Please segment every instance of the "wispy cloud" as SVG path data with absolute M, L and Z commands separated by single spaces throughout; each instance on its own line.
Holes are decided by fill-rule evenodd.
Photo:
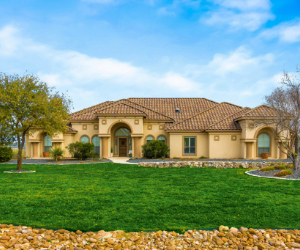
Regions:
M 221 54 L 215 54 L 212 61 L 208 64 L 208 68 L 210 68 L 217 74 L 222 75 L 230 73 L 240 74 L 239 73 L 245 74 L 245 70 L 249 70 L 249 69 L 253 70 L 254 68 L 258 68 L 266 64 L 272 64 L 274 59 L 274 55 L 270 53 L 263 55 L 253 57 L 251 51 L 250 51 L 243 47 L 239 47 L 239 48 L 232 52 L 227 55 Z
M 216 9 L 208 13 L 205 18 L 200 19 L 210 25 L 226 25 L 230 27 L 234 30 L 247 29 L 245 30 L 254 31 L 258 29 L 265 23 L 269 20 L 273 20 L 274 16 L 270 11 L 271 5 L 269 0 L 247 0 L 243 1 L 237 0 L 214 0 L 215 6 Z
M 36 61 L 39 65 L 37 66 L 39 69 L 38 74 L 40 78 L 51 86 L 66 90 L 68 89 L 73 98 L 75 97 L 74 105 L 77 109 L 89 105 L 96 104 L 92 102 L 95 98 L 99 102 L 95 93 L 107 93 L 108 98 L 117 99 L 115 89 L 119 90 L 118 95 L 127 92 L 131 95 L 139 96 L 146 91 L 148 96 L 151 95 L 155 96 L 158 88 L 163 92 L 172 91 L 173 93 L 190 92 L 198 89 L 199 83 L 191 78 L 182 74 L 170 71 L 158 74 L 136 66 L 131 63 L 118 60 L 114 58 L 103 58 L 93 57 L 76 51 L 58 50 L 47 45 L 38 43 L 20 35 L 15 27 L 11 26 L 7 26 L 0 30 L 0 52 L 4 53 L 8 56 L 17 55 L 19 61 L 23 61 L 29 65 Z M 15 45 L 18 40 L 18 46 Z M 119 96 L 121 99 L 125 96 Z M 9 38 L 9 43 L 6 39 Z
M 7 25 L 0 30 L 0 55 L 7 55 L 5 56 L 11 55 L 15 52 L 19 43 L 19 40 L 17 36 L 17 30 L 14 26 L 10 25 Z
M 262 32 L 260 36 L 267 39 L 271 39 L 278 38 L 280 41 L 290 43 L 300 42 L 300 21 L 299 19 L 288 22 L 285 22 L 278 25 L 270 29 L 268 29 Z

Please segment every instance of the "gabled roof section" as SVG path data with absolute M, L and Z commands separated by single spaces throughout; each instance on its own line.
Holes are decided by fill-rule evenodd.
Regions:
M 248 112 L 247 112 L 239 117 L 238 117 L 234 120 L 238 120 L 250 118 L 259 118 L 263 117 L 264 118 L 268 118 L 277 117 L 278 115 L 278 110 L 275 109 L 271 107 L 265 105 L 261 105 L 257 107 L 253 109 L 252 109 Z
M 153 120 L 170 122 L 174 122 L 174 120 L 164 115 L 136 103 L 130 101 L 126 99 L 122 99 L 118 101 L 116 101 L 105 107 L 96 113 L 95 115 L 107 114 L 108 115 L 144 115 L 146 118 L 146 120 Z
M 96 113 L 96 117 L 98 115 L 142 115 L 146 117 L 146 113 L 138 109 L 127 104 L 123 101 L 115 103 L 113 103 L 105 107 Z
M 152 110 L 156 112 L 166 116 L 172 119 L 176 122 L 182 121 L 198 113 L 218 104 L 219 103 L 203 98 L 129 98 L 128 100 L 135 103 Z M 179 109 L 179 113 L 175 113 L 175 109 Z
M 251 111 L 251 109 L 247 107 L 235 113 L 230 115 L 219 121 L 209 126 L 206 130 L 206 131 L 219 130 L 241 130 L 240 124 L 236 121 L 233 120 L 238 117 L 239 117 L 244 114 L 250 111 Z
M 238 112 L 242 110 L 243 108 L 239 106 L 225 102 L 222 103 L 218 104 L 217 104 L 199 113 L 188 118 L 183 121 L 167 127 L 166 130 L 171 132 L 172 131 L 203 131 L 208 128 L 209 128 L 209 126 L 219 121 L 220 121 L 228 116 Z
M 106 102 L 95 105 L 73 113 L 69 115 L 69 119 L 72 121 L 77 120 L 97 120 L 97 118 L 95 115 L 96 113 L 104 107 L 109 105 L 114 102 L 108 101 L 106 101 Z

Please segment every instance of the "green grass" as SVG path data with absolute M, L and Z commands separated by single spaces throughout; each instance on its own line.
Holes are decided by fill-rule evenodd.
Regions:
M 62 228 L 70 230 L 96 231 L 102 229 L 107 231 L 114 230 L 135 231 L 174 230 L 178 232 L 189 229 L 200 229 L 215 228 L 221 225 L 240 227 L 241 226 L 259 228 L 300 228 L 300 181 L 293 181 L 259 178 L 246 175 L 244 169 L 184 168 L 142 168 L 135 165 L 127 165 L 108 163 L 101 164 L 73 165 L 62 166 L 54 165 L 23 165 L 26 170 L 36 170 L 36 173 L 24 174 L 6 174 L 2 171 L 15 169 L 15 165 L 0 164 L 0 223 L 57 229 Z

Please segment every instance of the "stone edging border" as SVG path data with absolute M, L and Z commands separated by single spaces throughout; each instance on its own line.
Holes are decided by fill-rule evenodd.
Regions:
M 8 173 L 12 174 L 15 173 L 19 174 L 26 173 L 34 173 L 37 171 L 23 171 L 17 172 L 13 170 L 11 171 L 4 171 L 4 173 Z
M 251 176 L 263 178 L 279 179 L 286 180 L 292 180 L 297 181 L 297 180 L 299 181 L 300 179 L 295 179 L 293 178 L 289 179 L 280 177 L 268 176 L 262 176 L 251 173 L 252 172 L 257 170 L 252 170 L 245 172 L 245 173 Z

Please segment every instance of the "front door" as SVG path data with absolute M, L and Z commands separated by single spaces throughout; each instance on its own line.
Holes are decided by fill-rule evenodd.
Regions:
M 127 138 L 120 138 L 119 141 L 119 156 L 127 156 Z

